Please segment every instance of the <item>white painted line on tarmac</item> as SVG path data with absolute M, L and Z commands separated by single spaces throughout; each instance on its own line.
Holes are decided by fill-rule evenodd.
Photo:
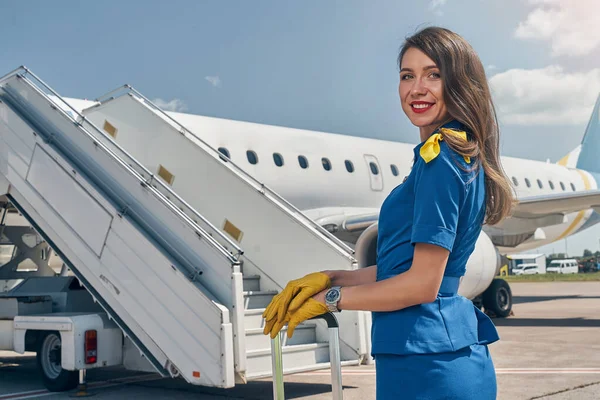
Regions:
M 133 377 L 103 381 L 88 383 L 88 389 L 92 389 L 113 387 L 133 383 L 158 380 L 163 379 L 162 377 L 154 375 L 139 375 Z M 56 392 L 51 392 L 45 389 L 35 390 L 0 395 L 0 400 L 19 400 L 43 397 L 59 394 Z
M 511 374 L 600 374 L 600 368 L 496 368 L 496 374 L 500 375 Z M 375 370 L 368 369 L 370 370 L 342 370 L 342 375 L 347 376 L 373 376 L 376 374 Z M 328 369 L 323 371 L 316 371 L 293 374 L 299 376 L 329 376 L 332 374 Z
M 30 398 L 37 395 L 47 395 L 48 391 L 43 389 L 41 390 L 35 390 L 23 392 L 12 393 L 10 394 L 0 395 L 0 400 L 17 399 L 21 399 Z M 24 396 L 26 397 L 21 397 Z
M 496 368 L 496 373 L 499 374 L 600 374 L 600 368 Z

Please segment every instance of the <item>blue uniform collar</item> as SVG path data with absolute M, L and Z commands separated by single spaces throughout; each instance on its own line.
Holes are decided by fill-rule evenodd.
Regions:
M 466 127 L 462 123 L 457 120 L 452 120 L 441 126 L 441 128 L 445 128 L 459 130 L 466 130 Z

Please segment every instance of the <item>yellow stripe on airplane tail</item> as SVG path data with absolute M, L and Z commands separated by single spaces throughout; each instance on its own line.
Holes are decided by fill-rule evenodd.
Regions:
M 584 185 L 584 188 L 587 190 L 591 189 L 591 185 L 588 176 L 583 171 L 576 169 L 576 170 L 582 177 Z
M 581 211 L 579 211 L 577 215 L 573 221 L 569 226 L 556 240 L 562 239 L 570 234 L 577 225 L 583 218 L 585 213 L 585 209 Z M 581 175 L 584 184 L 584 188 L 588 191 L 591 187 L 590 182 L 588 176 L 584 172 L 580 170 L 575 170 Z M 568 155 L 559 161 L 559 165 L 566 157 L 568 160 Z
M 563 166 L 567 166 L 568 161 L 570 154 L 571 153 L 569 153 L 559 160 L 557 164 Z

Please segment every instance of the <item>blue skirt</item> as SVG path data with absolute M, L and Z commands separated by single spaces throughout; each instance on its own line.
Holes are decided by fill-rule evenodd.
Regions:
M 494 366 L 487 345 L 476 344 L 450 353 L 420 354 L 397 355 L 393 354 L 379 354 L 375 355 L 376 367 L 376 400 L 382 400 L 485 400 L 496 400 L 497 386 Z

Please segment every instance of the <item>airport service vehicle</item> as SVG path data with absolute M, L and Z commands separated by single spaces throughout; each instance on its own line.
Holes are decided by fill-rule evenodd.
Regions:
M 1 245 L 13 246 L 0 270 L 0 350 L 35 351 L 46 386 L 53 391 L 72 389 L 78 371 L 115 365 L 182 378 L 191 384 L 226 387 L 273 375 L 269 339 L 262 334 L 262 312 L 273 296 L 290 280 L 314 271 L 333 269 L 353 270 L 374 264 L 376 257 L 378 207 L 388 192 L 410 172 L 413 145 L 349 137 L 177 113 L 166 113 L 128 85 L 92 101 L 64 99 L 23 66 L 0 79 L 0 165 Z M 575 232 L 592 220 L 600 197 L 592 174 L 565 166 L 540 164 L 534 168 L 545 173 L 544 182 L 567 182 L 572 193 L 539 193 L 520 200 L 513 217 L 501 226 L 488 227 L 480 234 L 458 292 L 501 317 L 509 315 L 512 303 L 510 287 L 504 280 L 495 278 L 500 267 L 498 248 L 518 249 Z M 284 341 L 282 353 L 285 374 L 330 367 L 328 328 L 318 321 L 308 321 L 297 329 L 292 339 Z M 370 362 L 370 312 L 342 312 L 337 317 L 339 324 L 339 352 L 342 366 Z M 580 159 L 586 159 L 589 147 L 582 145 Z M 535 190 L 525 177 L 526 192 Z M 339 159 L 349 153 L 354 161 Z
M 513 270 L 521 264 L 532 264 L 537 265 L 540 273 L 545 273 L 547 263 L 545 254 L 533 254 L 530 253 L 526 254 L 511 254 L 506 256 L 508 264 L 509 269 Z
M 536 264 L 520 264 L 520 265 L 513 267 L 512 271 L 514 275 L 527 275 L 538 274 L 540 273 L 540 269 L 538 265 Z
M 573 259 L 565 259 L 563 260 L 552 260 L 547 268 L 547 273 L 571 274 L 575 274 L 579 272 L 577 260 Z

